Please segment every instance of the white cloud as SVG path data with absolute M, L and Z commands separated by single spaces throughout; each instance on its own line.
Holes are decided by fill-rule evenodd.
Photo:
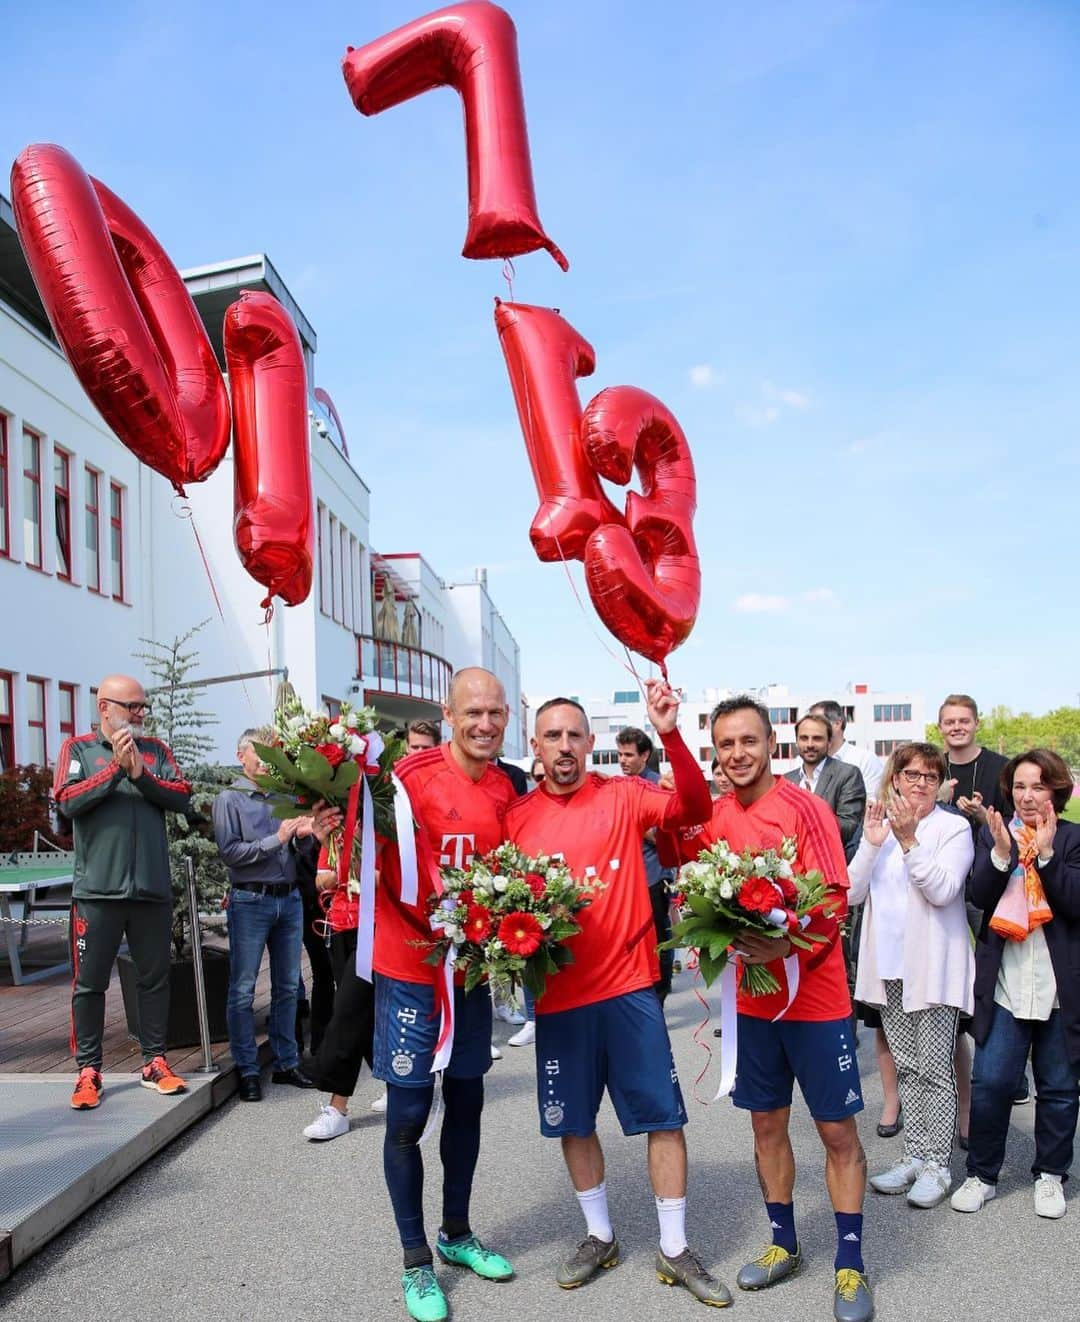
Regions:
M 754 593 L 748 593 L 740 596 L 734 601 L 734 610 L 745 613 L 775 613 L 787 610 L 790 603 L 786 596 Z
M 710 363 L 703 363 L 691 367 L 688 374 L 691 384 L 697 389 L 710 389 L 722 383 L 723 377 Z
M 783 405 L 789 408 L 801 411 L 809 409 L 813 402 L 809 396 L 803 392 L 794 389 L 779 387 L 769 380 L 764 380 L 762 384 L 762 393 L 766 398 L 778 401 Z
M 780 410 L 777 406 L 741 405 L 735 409 L 737 418 L 746 425 L 757 428 L 767 427 L 772 425 L 779 420 Z

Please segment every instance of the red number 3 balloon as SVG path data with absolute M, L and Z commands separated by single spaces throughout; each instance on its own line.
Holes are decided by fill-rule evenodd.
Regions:
M 696 481 L 688 443 L 675 417 L 663 403 L 637 387 L 619 386 L 600 391 L 582 412 L 574 381 L 592 372 L 596 361 L 591 347 L 569 323 L 551 309 L 497 302 L 495 319 L 541 504 L 529 534 L 541 560 L 583 559 L 589 594 L 604 624 L 624 645 L 660 664 L 691 633 L 700 602 L 701 575 L 692 526 L 696 503 Z M 599 477 L 625 485 L 636 468 L 643 494 L 629 492 L 623 516 L 604 495 Z

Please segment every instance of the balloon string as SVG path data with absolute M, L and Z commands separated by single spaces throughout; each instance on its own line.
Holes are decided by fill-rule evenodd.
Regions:
M 506 258 L 503 263 L 502 270 L 503 277 L 507 284 L 509 300 L 512 304 L 514 300 L 513 289 L 513 283 L 516 273 L 512 259 Z
M 627 659 L 623 661 L 607 642 L 594 626 L 571 573 L 558 536 L 554 534 L 554 539 L 562 564 L 575 599 L 589 625 L 590 630 L 601 646 L 617 664 L 628 671 L 634 678 L 643 696 L 645 695 L 644 684 L 630 657 L 629 650 L 624 647 Z
M 177 495 L 173 497 L 172 507 L 174 516 L 187 519 L 191 526 L 217 611 L 221 620 L 225 636 L 234 665 L 238 664 L 236 654 L 215 581 L 190 503 L 182 489 L 178 489 Z M 240 680 L 245 700 L 254 715 L 255 709 L 245 681 Z

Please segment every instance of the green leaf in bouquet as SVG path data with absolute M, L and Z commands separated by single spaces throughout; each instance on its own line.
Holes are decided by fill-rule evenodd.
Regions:
M 719 976 L 727 962 L 726 955 L 714 959 L 706 950 L 700 950 L 699 955 L 699 968 L 706 986 L 709 987 Z
M 442 965 L 444 958 L 444 950 L 438 945 L 434 945 L 425 956 L 423 963 L 437 967 Z
M 321 793 L 330 793 L 334 771 L 326 757 L 310 746 L 303 746 L 297 755 L 297 767 L 304 783 Z
M 551 958 L 558 968 L 562 968 L 575 962 L 572 950 L 563 945 L 556 945 L 551 947 L 549 951 Z
M 468 962 L 465 978 L 464 989 L 467 994 L 476 988 L 487 976 L 488 970 L 482 960 L 477 959 Z
M 538 1001 L 542 996 L 546 987 L 546 974 L 538 957 L 534 955 L 526 961 L 522 976 L 523 984 Z
M 271 806 L 271 813 L 274 818 L 280 820 L 286 820 L 301 816 L 307 815 L 311 810 L 300 806 L 293 799 L 283 798 L 274 800 Z
M 339 764 L 333 774 L 331 784 L 333 793 L 344 798 L 361 775 L 361 769 L 358 763 L 351 759 Z
M 268 766 L 274 768 L 285 776 L 288 782 L 292 782 L 295 777 L 295 767 L 287 755 L 281 748 L 274 745 L 265 745 L 257 742 L 252 745 L 259 758 Z
M 711 939 L 708 948 L 708 954 L 711 959 L 718 960 L 722 958 L 731 944 L 730 940 L 725 934 L 721 934 L 721 936 Z
M 711 918 L 714 912 L 714 908 L 711 902 L 703 895 L 691 894 L 686 897 L 686 902 L 695 915 L 704 918 Z

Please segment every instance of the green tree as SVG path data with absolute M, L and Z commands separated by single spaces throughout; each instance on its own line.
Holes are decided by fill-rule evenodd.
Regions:
M 201 706 L 206 691 L 186 678 L 198 665 L 199 652 L 188 644 L 209 621 L 205 620 L 167 644 L 148 639 L 140 639 L 150 650 L 134 654 L 144 663 L 156 682 L 148 687 L 153 715 L 146 721 L 146 731 L 169 745 L 192 787 L 191 807 L 187 815 L 166 815 L 173 899 L 172 937 L 176 955 L 181 956 L 188 938 L 188 915 L 185 858 L 193 859 L 199 910 L 202 914 L 219 907 L 228 887 L 228 877 L 213 836 L 211 816 L 214 797 L 234 779 L 231 770 L 206 760 L 215 743 L 205 732 L 218 721 Z

